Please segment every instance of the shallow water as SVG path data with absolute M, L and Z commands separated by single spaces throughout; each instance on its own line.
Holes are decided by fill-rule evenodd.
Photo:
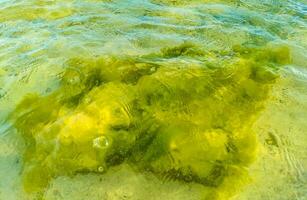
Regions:
M 306 199 L 307 131 L 307 80 L 306 52 L 307 44 L 306 18 L 307 6 L 305 1 L 210 0 L 174 1 L 166 0 L 42 1 L 38 0 L 16 1 L 0 0 L 0 199 L 176 199 L 301 200 Z

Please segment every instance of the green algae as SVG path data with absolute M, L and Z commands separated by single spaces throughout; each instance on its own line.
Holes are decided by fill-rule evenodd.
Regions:
M 184 43 L 176 47 L 162 49 L 160 53 L 136 57 L 128 57 L 104 56 L 92 58 L 73 58 L 66 62 L 66 69 L 62 76 L 59 88 L 49 95 L 43 96 L 29 94 L 17 107 L 9 118 L 25 141 L 26 145 L 23 156 L 23 181 L 25 190 L 29 192 L 39 191 L 48 186 L 51 179 L 60 176 L 72 176 L 78 173 L 103 173 L 111 167 L 124 163 L 131 165 L 141 172 L 151 172 L 161 179 L 182 181 L 187 183 L 194 182 L 204 185 L 207 189 L 203 198 L 218 199 L 227 199 L 232 196 L 249 181 L 247 168 L 256 158 L 258 145 L 257 138 L 251 127 L 269 96 L 271 86 L 278 77 L 278 72 L 281 66 L 290 62 L 289 51 L 286 47 L 273 45 L 264 47 L 244 46 L 234 46 L 232 50 L 220 52 L 209 52 L 193 44 Z M 185 64 L 181 61 L 197 57 L 200 63 Z

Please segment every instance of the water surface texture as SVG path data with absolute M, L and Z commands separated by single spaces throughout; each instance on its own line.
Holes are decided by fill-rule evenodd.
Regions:
M 307 5 L 305 1 L 249 0 L 117 0 L 78 0 L 44 1 L 38 0 L 16 1 L 0 0 L 0 199 L 25 200 L 39 199 L 50 200 L 66 199 L 117 200 L 160 199 L 187 200 L 306 200 L 307 135 L 307 28 Z

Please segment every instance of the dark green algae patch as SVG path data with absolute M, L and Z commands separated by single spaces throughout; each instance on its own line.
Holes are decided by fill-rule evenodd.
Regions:
M 280 67 L 290 62 L 288 47 L 269 45 L 264 47 L 246 46 L 235 46 L 229 51 L 210 52 L 200 48 L 196 44 L 184 43 L 177 47 L 162 49 L 160 53 L 136 57 L 130 56 L 105 56 L 90 58 L 74 58 L 67 61 L 58 89 L 48 95 L 28 94 L 19 104 L 9 118 L 25 142 L 22 173 L 24 189 L 30 193 L 43 191 L 53 178 L 60 176 L 72 176 L 79 173 L 104 173 L 110 168 L 124 163 L 132 166 L 141 173 L 152 173 L 164 181 L 174 180 L 189 183 L 197 183 L 204 186 L 203 199 L 227 199 L 237 193 L 240 188 L 249 182 L 248 167 L 256 158 L 258 145 L 257 138 L 252 129 L 252 125 L 268 99 L 271 87 L 277 79 Z

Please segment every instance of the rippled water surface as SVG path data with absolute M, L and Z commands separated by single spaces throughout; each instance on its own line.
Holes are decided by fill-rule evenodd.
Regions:
M 160 199 L 223 200 L 302 200 L 307 198 L 306 176 L 307 114 L 307 16 L 307 5 L 305 0 L 180 0 L 76 0 L 46 1 L 38 0 L 0 0 L 0 199 L 17 200 L 99 199 L 114 200 Z

